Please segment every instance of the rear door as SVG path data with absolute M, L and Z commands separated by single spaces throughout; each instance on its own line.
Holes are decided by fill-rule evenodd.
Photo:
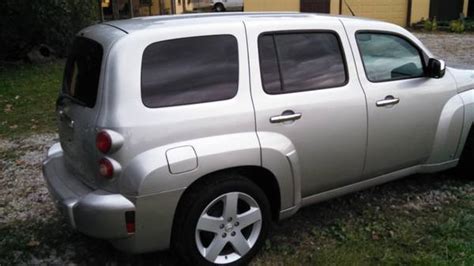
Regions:
M 57 109 L 59 124 L 59 132 L 61 144 L 64 152 L 64 157 L 66 166 L 72 174 L 80 178 L 89 185 L 94 186 L 97 164 L 95 144 L 95 121 L 98 114 L 98 95 L 104 51 L 102 45 L 95 41 L 84 37 L 77 37 L 74 42 L 67 60 L 64 76 L 63 85 L 60 95 L 57 102 Z
M 360 178 L 364 162 L 367 128 L 365 98 L 357 79 L 353 77 L 355 72 L 353 60 L 343 28 L 339 21 L 331 18 L 305 19 L 293 19 L 280 23 L 284 18 L 277 19 L 271 18 L 267 21 L 261 19 L 257 22 L 246 21 L 248 36 L 252 94 L 255 107 L 257 132 L 262 146 L 272 145 L 275 136 L 289 140 L 293 145 L 299 160 L 299 165 L 294 165 L 301 174 L 301 196 L 304 197 L 355 182 Z M 271 160 L 271 156 L 262 151 L 262 158 L 264 167 Z

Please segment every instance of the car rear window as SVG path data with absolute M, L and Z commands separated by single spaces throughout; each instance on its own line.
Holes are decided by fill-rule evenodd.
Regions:
M 63 93 L 68 95 L 77 100 L 77 102 L 85 106 L 92 108 L 94 107 L 96 102 L 103 55 L 103 49 L 101 45 L 95 41 L 82 37 L 77 37 L 74 41 L 69 55 L 66 64 L 64 79 Z
M 344 86 L 347 82 L 347 76 L 344 59 L 340 42 L 337 35 L 331 32 L 298 32 L 296 33 L 270 33 L 259 36 L 259 48 L 261 72 L 263 87 L 266 93 L 271 94 L 278 94 L 314 90 Z
M 232 98 L 237 94 L 239 70 L 237 39 L 231 35 L 213 35 L 178 39 L 159 42 L 150 45 L 145 49 L 142 60 L 141 86 L 142 100 L 145 106 L 152 108 L 218 101 Z

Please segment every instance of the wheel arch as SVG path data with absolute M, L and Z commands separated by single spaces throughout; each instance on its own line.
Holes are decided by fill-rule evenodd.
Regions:
M 281 208 L 281 193 L 280 186 L 276 177 L 271 171 L 263 167 L 250 165 L 248 166 L 244 166 L 234 167 L 218 170 L 207 174 L 193 181 L 183 192 L 178 202 L 177 210 L 179 210 L 186 195 L 192 193 L 195 188 L 207 182 L 211 179 L 218 178 L 219 175 L 230 173 L 235 173 L 245 177 L 258 186 L 265 194 L 269 201 L 273 220 L 278 220 Z M 176 211 L 174 216 L 176 219 L 177 213 Z

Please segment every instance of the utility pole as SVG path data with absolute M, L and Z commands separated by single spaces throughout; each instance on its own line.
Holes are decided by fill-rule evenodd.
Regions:
M 133 0 L 129 0 L 130 14 L 130 18 L 133 18 L 134 16 L 134 11 Z
M 116 20 L 120 19 L 119 8 L 118 4 L 118 0 L 111 0 L 113 16 L 113 19 Z
M 99 16 L 100 22 L 104 22 L 104 17 L 102 5 L 102 0 L 98 0 L 98 6 Z

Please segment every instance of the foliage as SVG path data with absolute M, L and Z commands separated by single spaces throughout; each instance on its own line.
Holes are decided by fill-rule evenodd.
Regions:
M 0 45 L 1 49 L 0 54 L 0 59 L 14 60 L 23 58 L 28 51 L 33 47 L 39 44 L 45 44 L 52 48 L 59 56 L 63 56 L 67 53 L 67 49 L 77 31 L 97 21 L 98 17 L 98 2 L 95 0 L 1 0 L 0 5 Z
M 465 30 L 468 31 L 474 31 L 474 21 L 466 21 L 465 24 Z
M 459 19 L 458 20 L 454 20 L 450 22 L 449 28 L 451 32 L 459 33 L 463 33 L 465 30 L 465 25 L 463 20 Z
M 429 19 L 428 19 L 423 22 L 423 26 L 426 31 L 436 31 L 438 28 L 438 23 L 436 18 L 435 16 L 431 22 Z

